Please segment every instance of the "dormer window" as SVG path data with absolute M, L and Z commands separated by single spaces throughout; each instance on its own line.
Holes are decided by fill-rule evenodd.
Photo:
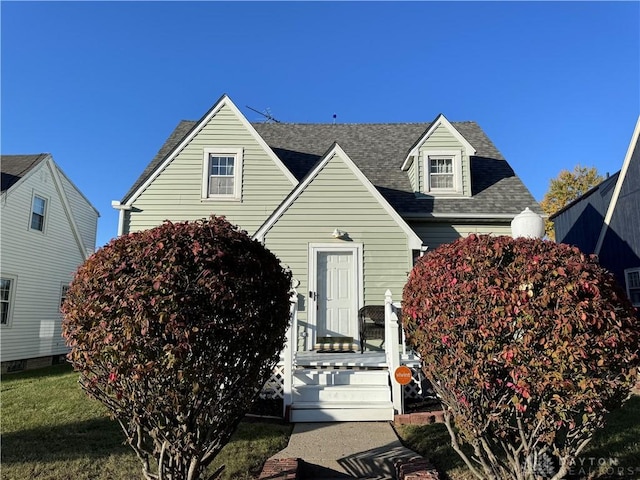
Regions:
M 453 158 L 444 156 L 429 156 L 429 175 L 430 177 L 429 182 L 431 190 L 452 190 L 454 186 Z
M 425 166 L 424 170 L 425 174 L 425 193 L 440 194 L 461 194 L 462 192 L 461 156 L 459 152 L 431 152 L 427 151 L 425 154 Z
M 212 148 L 204 150 L 203 168 L 202 199 L 233 200 L 241 200 L 242 164 L 242 149 L 226 148 Z

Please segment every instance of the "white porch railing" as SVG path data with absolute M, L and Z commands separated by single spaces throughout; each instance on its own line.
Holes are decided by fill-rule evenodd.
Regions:
M 286 342 L 282 354 L 284 364 L 283 373 L 283 417 L 286 417 L 286 410 L 292 403 L 292 396 L 293 374 L 295 358 L 295 353 L 297 349 L 298 327 L 298 294 L 297 290 L 293 289 L 290 299 L 290 324 L 286 334 Z
M 391 379 L 392 397 L 392 401 L 394 409 L 397 413 L 404 413 L 403 385 L 399 384 L 394 377 L 394 373 L 400 365 L 400 348 L 398 306 L 394 305 L 391 290 L 386 290 L 385 295 L 385 352 L 389 371 Z

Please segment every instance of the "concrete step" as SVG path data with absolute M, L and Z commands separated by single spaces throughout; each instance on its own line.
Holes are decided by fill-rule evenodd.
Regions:
M 328 370 L 306 369 L 302 370 L 294 371 L 293 382 L 293 386 L 304 385 L 376 385 L 387 386 L 389 383 L 389 375 L 388 370 Z
M 303 422 L 340 422 L 363 421 L 386 421 L 393 420 L 394 414 L 393 404 L 389 401 L 383 401 L 379 402 L 360 402 L 356 403 L 348 402 L 343 403 L 339 402 L 301 402 L 295 403 L 291 406 L 290 415 L 290 421 L 294 423 Z
M 390 401 L 391 388 L 387 386 L 355 385 L 304 385 L 293 388 L 293 403 L 302 402 L 333 402 L 354 403 L 359 404 L 363 402 L 377 402 Z

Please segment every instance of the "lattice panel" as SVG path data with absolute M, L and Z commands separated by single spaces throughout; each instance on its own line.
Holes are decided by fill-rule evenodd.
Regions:
M 284 364 L 277 364 L 274 368 L 272 374 L 269 379 L 264 385 L 260 394 L 259 397 L 263 399 L 277 399 L 284 398 Z
M 416 366 L 417 367 L 410 367 L 412 372 L 412 379 L 410 383 L 404 386 L 404 399 L 420 399 L 432 397 L 436 394 L 431 389 L 429 384 L 420 368 Z

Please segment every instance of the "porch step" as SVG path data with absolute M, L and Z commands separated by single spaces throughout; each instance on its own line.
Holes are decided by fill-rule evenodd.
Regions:
M 306 385 L 376 385 L 381 386 L 388 385 L 389 374 L 387 370 L 328 370 L 307 369 L 294 371 L 293 382 L 293 386 Z
M 290 422 L 334 422 L 357 421 L 389 421 L 394 419 L 394 411 L 392 403 L 388 402 L 361 402 L 357 403 L 349 402 L 299 402 L 295 403 L 291 406 L 290 417 Z
M 290 421 L 295 422 L 369 421 L 376 421 L 393 420 L 394 410 L 391 400 L 391 393 L 388 370 L 332 370 L 302 369 L 294 372 L 292 395 L 292 403 L 290 411 Z
M 355 384 L 353 385 L 307 385 L 293 389 L 293 400 L 294 404 L 301 402 L 336 402 L 355 403 L 360 404 L 364 401 L 375 402 L 381 402 L 388 401 L 390 396 L 390 388 L 385 386 Z

